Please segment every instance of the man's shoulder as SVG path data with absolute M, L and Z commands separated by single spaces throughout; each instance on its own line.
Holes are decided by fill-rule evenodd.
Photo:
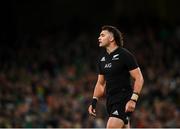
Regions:
M 106 50 L 102 49 L 101 49 L 99 53 L 99 57 L 105 56 L 106 54 Z
M 98 56 L 97 60 L 100 62 L 107 60 L 105 59 L 106 57 L 106 51 L 103 49 L 101 49 Z
M 131 51 L 125 48 L 121 48 L 120 52 L 125 55 L 133 55 Z

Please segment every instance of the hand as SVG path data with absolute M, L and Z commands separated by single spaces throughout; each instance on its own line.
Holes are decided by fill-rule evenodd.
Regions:
M 125 110 L 125 112 L 133 112 L 135 110 L 136 102 L 132 101 L 134 100 L 129 100 L 126 105 Z
M 96 110 L 92 108 L 92 105 L 90 105 L 88 109 L 89 113 L 91 116 L 96 117 Z

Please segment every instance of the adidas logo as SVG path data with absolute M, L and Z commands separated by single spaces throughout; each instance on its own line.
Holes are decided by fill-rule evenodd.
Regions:
M 105 61 L 105 57 L 103 57 L 102 56 L 101 61 Z
M 129 120 L 129 117 L 127 115 L 126 120 L 130 121 Z
M 111 114 L 115 115 L 119 115 L 118 111 L 116 110 Z

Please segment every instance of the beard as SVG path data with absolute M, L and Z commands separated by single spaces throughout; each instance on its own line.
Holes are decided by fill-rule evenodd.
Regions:
M 108 43 L 106 43 L 100 42 L 99 45 L 99 47 L 104 47 L 108 46 Z

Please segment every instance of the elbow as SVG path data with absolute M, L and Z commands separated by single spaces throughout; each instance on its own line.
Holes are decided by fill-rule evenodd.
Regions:
M 144 82 L 144 80 L 143 76 L 139 76 L 135 79 L 140 86 L 143 86 Z
M 143 87 L 144 81 L 144 79 L 142 75 L 140 78 L 140 81 Z

